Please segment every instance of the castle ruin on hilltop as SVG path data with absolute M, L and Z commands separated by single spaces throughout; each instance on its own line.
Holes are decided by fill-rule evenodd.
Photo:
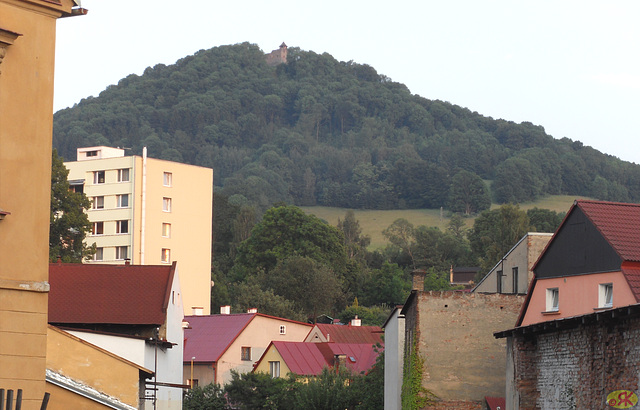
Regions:
M 275 66 L 284 63 L 286 64 L 287 60 L 287 45 L 283 42 L 279 47 L 279 49 L 273 50 L 269 54 L 265 54 L 265 58 L 268 65 Z

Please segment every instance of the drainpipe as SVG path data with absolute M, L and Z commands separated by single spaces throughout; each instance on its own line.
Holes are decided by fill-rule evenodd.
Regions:
M 145 265 L 145 248 L 146 216 L 146 182 L 147 152 L 147 146 L 143 147 L 142 182 L 142 189 L 141 212 L 141 243 L 140 247 L 141 261 L 141 265 Z

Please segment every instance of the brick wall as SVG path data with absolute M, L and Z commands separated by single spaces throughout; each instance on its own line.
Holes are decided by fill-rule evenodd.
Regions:
M 573 327 L 537 333 L 518 333 L 513 336 L 509 344 L 514 376 L 512 385 L 515 390 L 507 395 L 508 408 L 544 408 L 583 409 L 608 408 L 606 400 L 609 393 L 618 390 L 629 390 L 639 394 L 640 362 L 640 324 L 637 317 L 626 316 L 624 317 L 605 317 L 585 323 L 576 321 Z

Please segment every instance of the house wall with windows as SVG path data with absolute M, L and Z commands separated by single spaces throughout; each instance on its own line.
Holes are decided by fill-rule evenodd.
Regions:
M 39 408 L 45 392 L 48 272 L 49 246 L 50 188 L 53 105 L 53 85 L 56 27 L 58 18 L 71 15 L 75 3 L 69 0 L 54 1 L 34 0 L 0 0 L 0 340 L 2 348 L 0 354 L 0 388 L 23 391 L 23 408 Z
M 124 263 L 127 258 L 134 264 L 152 265 L 169 264 L 179 260 L 184 313 L 191 314 L 194 307 L 202 308 L 205 315 L 210 312 L 213 173 L 212 169 L 140 156 L 125 156 L 125 150 L 100 146 L 77 149 L 77 161 L 64 163 L 69 170 L 68 178 L 72 186 L 82 190 L 92 200 L 93 206 L 87 213 L 94 228 L 85 241 L 90 245 L 95 242 L 98 250 L 95 257 L 88 263 Z
M 261 358 L 260 362 L 258 364 L 253 371 L 256 372 L 260 372 L 269 374 L 273 377 L 281 377 L 286 378 L 291 371 L 276 348 L 272 344 L 268 349 Z M 278 363 L 275 367 L 272 363 Z M 273 373 L 277 371 L 278 375 Z

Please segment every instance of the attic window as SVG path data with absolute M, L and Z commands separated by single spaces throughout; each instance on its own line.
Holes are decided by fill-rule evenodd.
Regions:
M 558 288 L 548 288 L 546 291 L 546 312 L 559 312 L 559 292 Z
M 246 361 L 250 361 L 251 359 L 251 348 L 249 347 L 242 347 L 241 350 L 241 360 Z
M 285 335 L 286 333 L 286 326 L 284 325 L 280 325 L 279 330 L 279 334 L 281 335 Z
M 600 308 L 609 308 L 613 307 L 613 283 L 607 283 L 599 285 L 598 306 Z

